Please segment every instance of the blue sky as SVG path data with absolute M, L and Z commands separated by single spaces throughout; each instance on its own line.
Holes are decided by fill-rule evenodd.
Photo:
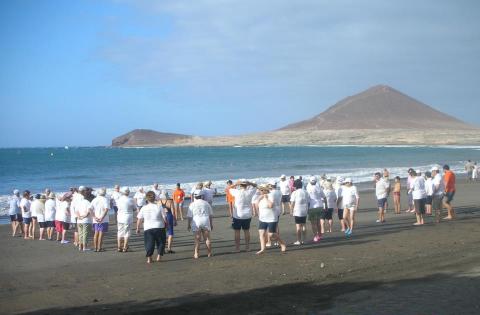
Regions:
M 136 128 L 200 135 L 227 135 L 270 130 L 316 115 L 343 98 L 378 84 L 387 84 L 425 103 L 468 122 L 480 125 L 480 1 L 455 1 L 315 1 L 255 1 L 251 0 L 141 1 L 49 1 L 0 1 L 0 103 L 2 122 L 0 126 L 0 147 L 87 145 L 109 145 L 112 138 Z

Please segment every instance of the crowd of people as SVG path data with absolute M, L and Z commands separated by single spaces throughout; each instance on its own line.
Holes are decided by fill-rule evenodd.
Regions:
M 9 211 L 12 227 L 12 236 L 20 235 L 26 239 L 55 240 L 62 244 L 68 244 L 67 233 L 72 230 L 72 242 L 80 252 L 91 250 L 88 245 L 92 234 L 93 251 L 104 252 L 103 237 L 108 231 L 111 218 L 117 226 L 117 252 L 128 252 L 132 230 L 139 234 L 143 226 L 144 244 L 148 263 L 152 263 L 155 247 L 157 251 L 156 262 L 166 253 L 174 254 L 173 247 L 174 229 L 178 220 L 184 220 L 184 205 L 187 195 L 179 183 L 170 195 L 168 191 L 159 189 L 158 183 L 147 191 L 141 187 L 132 195 L 128 187 L 115 186 L 109 196 L 105 188 L 93 189 L 83 186 L 72 188 L 65 194 L 56 194 L 47 189 L 41 194 L 31 194 L 27 189 L 21 194 L 15 189 L 9 203 Z M 360 204 L 359 193 L 351 178 L 332 178 L 311 176 L 308 180 L 282 175 L 278 180 L 259 185 L 244 179 L 233 182 L 229 179 L 225 192 L 228 214 L 232 219 L 233 235 L 236 253 L 241 250 L 241 230 L 243 234 L 245 250 L 250 251 L 250 227 L 252 219 L 257 216 L 260 250 L 255 253 L 261 255 L 270 247 L 278 247 L 284 253 L 287 248 L 286 242 L 282 239 L 278 224 L 283 215 L 289 214 L 293 219 L 296 239 L 292 246 L 300 246 L 307 241 L 307 220 L 309 221 L 314 243 L 320 242 L 325 233 L 333 232 L 334 213 L 338 219 L 339 228 L 348 238 L 353 234 L 355 227 L 355 217 Z M 436 223 L 440 221 L 441 210 L 445 207 L 449 213 L 444 219 L 451 220 L 456 216 L 452 204 L 455 192 L 455 175 L 447 165 L 443 165 L 443 177 L 439 168 L 435 167 L 423 174 L 420 170 L 409 169 L 407 179 L 408 211 L 416 214 L 415 226 L 424 224 L 424 216 L 435 214 Z M 196 184 L 190 192 L 190 202 L 186 212 L 187 228 L 194 236 L 194 258 L 199 258 L 200 243 L 205 242 L 208 258 L 212 255 L 211 233 L 214 224 L 212 204 L 217 191 L 210 182 Z M 400 197 L 403 185 L 399 176 L 395 177 L 391 186 L 388 169 L 374 174 L 374 184 L 378 207 L 378 223 L 384 223 L 389 196 L 393 191 L 394 213 L 398 215 L 401 211 Z M 115 214 L 110 218 L 110 209 Z

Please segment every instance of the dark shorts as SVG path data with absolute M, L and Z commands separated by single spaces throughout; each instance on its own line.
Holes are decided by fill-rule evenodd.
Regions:
M 52 228 L 56 226 L 55 225 L 54 221 L 46 221 L 45 224 L 46 222 L 46 227 L 50 228 L 51 226 Z
M 17 220 L 17 215 L 16 214 L 14 215 L 9 215 L 11 223 L 12 222 L 18 221 Z
M 69 228 L 75 230 L 77 229 L 77 223 L 69 223 Z
M 329 209 L 323 209 L 321 213 L 321 219 L 324 220 L 332 220 L 333 210 L 335 209 L 331 208 L 327 208 Z
M 445 203 L 450 204 L 451 200 L 452 202 L 455 194 L 455 191 L 451 192 L 446 192 L 445 195 Z
M 239 230 L 243 229 L 244 230 L 249 230 L 250 228 L 251 218 L 247 219 L 241 219 L 233 218 L 232 224 L 232 228 L 235 230 Z
M 38 223 L 41 229 L 42 228 L 46 228 L 47 227 L 46 222 L 38 222 Z
M 339 220 L 343 220 L 343 215 L 344 209 L 338 209 L 338 218 Z
M 425 205 L 432 205 L 433 200 L 433 196 L 427 196 L 426 199 L 425 203 L 427 204 Z
M 94 223 L 92 227 L 93 231 L 96 232 L 100 232 L 105 233 L 103 232 L 108 232 L 108 228 L 109 224 L 108 222 L 105 222 L 101 223 Z
M 377 199 L 377 205 L 380 209 L 381 208 L 385 209 L 387 202 L 387 198 L 380 198 L 382 199 Z
M 23 223 L 26 224 L 31 224 L 32 220 L 32 218 L 23 218 Z
M 295 224 L 305 224 L 306 222 L 306 218 L 308 217 L 304 216 L 302 217 L 298 216 L 294 216 L 295 222 Z
M 174 219 L 173 215 L 169 210 L 166 214 L 167 221 L 168 223 L 167 232 L 167 236 L 173 236 L 174 234 Z
M 424 214 L 425 212 L 425 199 L 414 199 L 414 204 L 416 213 L 419 214 Z
M 285 203 L 290 202 L 290 195 L 282 195 L 282 203 Z
M 432 206 L 433 209 L 436 210 L 441 210 L 443 206 L 442 204 L 443 196 L 444 195 L 439 196 L 437 195 L 433 197 Z
M 308 210 L 308 219 L 311 221 L 316 221 L 320 219 L 321 217 L 322 208 L 318 207 L 320 208 L 312 208 Z
M 276 233 L 278 222 L 265 222 L 259 221 L 259 225 L 258 229 L 261 230 L 268 230 L 268 233 Z
M 118 211 L 118 207 L 117 206 L 113 206 L 113 211 L 114 209 L 115 215 Z

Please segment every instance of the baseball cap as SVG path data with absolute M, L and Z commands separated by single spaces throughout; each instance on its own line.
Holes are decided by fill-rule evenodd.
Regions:
M 279 177 L 282 179 L 285 179 L 286 177 L 287 176 L 283 174 Z
M 86 187 L 84 186 L 79 186 L 78 189 L 79 192 L 87 190 L 86 189 Z
M 315 183 L 317 180 L 315 176 L 311 176 L 309 179 L 310 184 L 311 183 Z
M 18 189 L 14 189 L 16 190 L 13 190 L 13 194 L 16 194 L 14 195 L 19 194 L 19 190 Z
M 432 167 L 431 169 L 432 173 L 434 171 L 439 171 L 439 168 L 436 166 Z
M 199 189 L 196 189 L 193 193 L 193 195 L 198 197 L 199 196 L 203 196 L 203 191 Z

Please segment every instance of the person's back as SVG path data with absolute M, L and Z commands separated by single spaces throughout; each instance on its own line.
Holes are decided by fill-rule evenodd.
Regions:
M 414 201 L 415 200 L 422 199 L 426 198 L 425 181 L 423 177 L 419 176 L 415 177 L 412 184 L 412 188 L 413 192 L 412 192 Z
M 135 206 L 134 203 L 133 199 L 128 196 L 124 195 L 123 195 L 117 200 L 118 214 L 118 218 L 117 216 L 118 223 L 126 223 L 131 224 L 133 221 L 133 214 Z
M 154 203 L 149 203 L 141 209 L 137 217 L 144 220 L 144 230 L 147 230 L 155 228 L 165 228 L 165 220 L 162 209 L 158 205 Z
M 454 192 L 455 190 L 455 174 L 450 170 L 445 170 L 444 178 L 445 192 Z
M 195 199 L 189 206 L 189 217 L 195 218 L 196 217 L 207 217 L 213 215 L 213 211 L 210 205 L 207 201 L 200 199 Z
M 303 217 L 307 215 L 309 199 L 310 199 L 307 193 L 307 192 L 300 188 L 298 188 L 292 193 L 291 197 L 291 201 L 294 205 L 293 212 L 294 216 Z
M 178 188 L 174 191 L 173 196 L 173 198 L 176 203 L 182 203 L 184 200 L 185 194 L 183 189 L 179 188 Z
M 110 208 L 109 205 L 108 199 L 104 196 L 97 196 L 92 200 L 91 205 L 93 209 L 94 214 L 97 218 L 101 218 L 105 210 Z M 103 222 L 107 223 L 109 222 L 109 218 L 108 211 L 107 213 L 102 221 Z
M 235 207 L 233 210 L 233 217 L 239 219 L 247 219 L 252 217 L 252 208 L 251 201 L 256 191 L 257 190 L 251 187 L 246 188 L 238 188 L 240 189 L 232 188 L 230 189 L 230 193 L 234 196 L 235 200 Z
M 269 198 L 272 202 L 273 203 L 273 207 L 272 207 L 278 217 L 281 213 L 281 202 L 282 204 L 281 198 L 282 194 L 281 193 L 278 189 L 272 189 L 269 194 Z

